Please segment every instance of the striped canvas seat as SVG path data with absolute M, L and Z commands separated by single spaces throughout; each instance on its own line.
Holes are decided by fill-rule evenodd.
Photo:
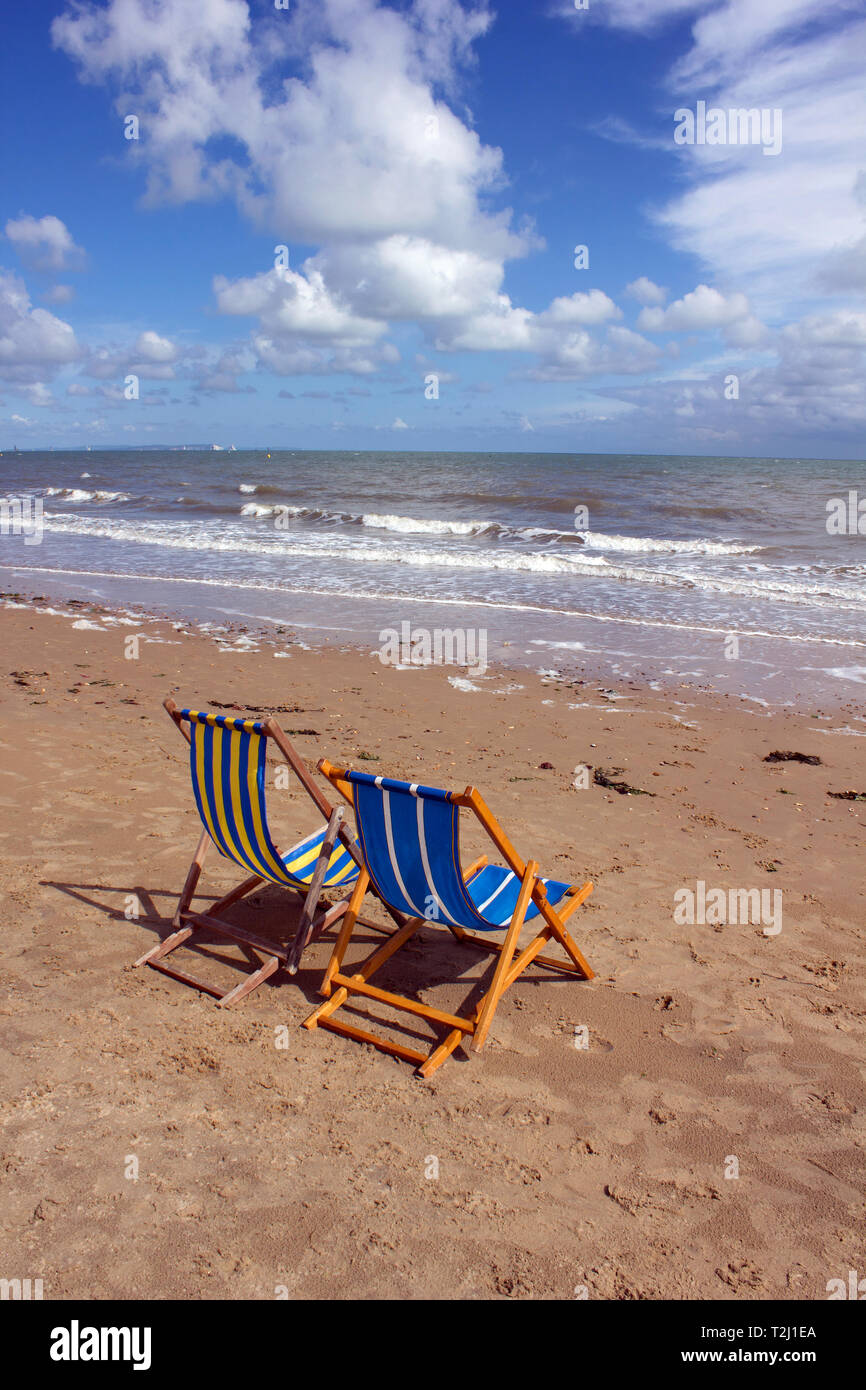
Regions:
M 351 897 L 339 893 L 344 884 L 354 890 L 361 881 L 360 854 L 354 838 L 344 825 L 342 807 L 334 808 L 273 716 L 257 719 L 220 715 L 190 708 L 180 709 L 170 696 L 163 706 L 188 745 L 192 786 L 202 829 L 172 921 L 172 932 L 135 961 L 216 998 L 219 1008 L 234 1006 L 280 970 L 296 975 L 305 948 L 347 913 Z M 268 739 L 317 809 L 323 824 L 283 854 L 276 848 L 269 829 L 265 793 Z M 277 937 L 253 933 L 247 925 L 221 915 L 257 890 L 263 882 L 273 883 L 300 897 L 303 904 L 290 946 Z M 214 933 L 235 944 L 252 968 L 233 988 L 223 989 L 174 965 L 174 953 L 183 946 L 201 946 L 200 932 Z M 199 911 L 193 907 L 206 855 L 212 846 L 246 872 L 243 880 Z M 323 892 L 331 888 L 339 901 L 319 904 Z M 386 928 L 356 915 L 355 919 L 388 936 Z
M 408 916 L 446 923 L 468 930 L 492 931 L 507 928 L 512 919 L 522 883 L 514 872 L 499 865 L 487 865 L 466 884 L 462 875 L 459 836 L 459 808 L 448 791 L 347 770 L 344 779 L 352 785 L 358 831 L 365 862 L 376 889 L 391 906 Z M 552 907 L 569 891 L 569 884 L 542 878 Z M 529 921 L 540 915 L 538 906 L 530 900 L 524 920 Z
M 430 1077 L 468 1036 L 475 1052 L 484 1046 L 499 1000 L 530 964 L 588 981 L 594 974 L 567 930 L 567 920 L 593 890 L 591 880 L 579 887 L 540 877 L 538 860 L 521 858 L 475 787 L 454 792 L 335 767 L 321 758 L 317 768 L 354 807 L 363 864 L 320 989 L 325 1001 L 303 1022 L 307 1029 L 325 1028 L 416 1064 L 419 1076 Z M 479 1000 L 458 1015 L 436 1007 L 416 994 L 398 994 L 371 981 L 427 922 L 444 927 L 459 944 L 492 953 L 496 959 L 492 977 Z M 371 888 L 397 920 L 400 929 L 364 961 L 343 969 L 343 960 L 367 889 Z M 385 1037 L 356 1021 L 360 1005 L 368 1001 L 410 1015 L 413 1025 L 403 1029 L 414 1037 L 417 1020 L 426 1020 L 438 1035 L 429 1054 L 409 1045 L 404 1037 Z M 482 855 L 464 871 L 460 857 L 460 811 L 473 815 L 508 866 L 492 865 Z M 535 920 L 535 932 L 527 943 L 519 945 L 525 924 Z M 549 941 L 562 949 L 561 958 L 541 953 Z M 483 935 L 503 930 L 501 943 Z M 345 1008 L 356 1017 L 336 1016 Z
M 266 751 L 267 736 L 264 723 L 184 708 L 179 717 L 190 722 L 190 769 L 196 803 L 203 826 L 221 854 L 262 879 L 297 890 L 304 890 L 310 885 L 327 829 L 325 824 L 282 855 L 276 848 L 269 832 L 265 796 Z M 338 841 L 329 860 L 322 887 L 340 887 L 354 883 L 358 876 L 358 867 L 342 842 Z

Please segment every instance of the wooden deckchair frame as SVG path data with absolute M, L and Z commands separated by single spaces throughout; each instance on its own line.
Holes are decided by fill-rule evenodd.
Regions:
M 443 922 L 460 943 L 488 951 L 498 956 L 490 985 L 469 1016 L 454 1015 L 369 984 L 370 979 L 421 926 L 434 924 L 422 918 L 403 918 L 403 925 L 390 938 L 350 974 L 341 969 L 366 891 L 372 887 L 369 873 L 364 866 L 354 887 L 320 990 L 326 1001 L 303 1022 L 307 1029 L 322 1027 L 416 1064 L 417 1074 L 428 1079 L 468 1035 L 474 1051 L 483 1049 L 497 1006 L 505 992 L 532 962 L 587 981 L 595 976 L 564 924 L 594 889 L 591 880 L 569 890 L 567 903 L 557 911 L 549 902 L 535 861 L 523 861 L 476 789 L 470 786 L 462 793 L 450 793 L 449 802 L 473 813 L 512 871 L 522 881 L 517 901 L 502 943 L 489 942 L 453 923 Z M 448 1030 L 427 1054 L 333 1017 L 354 994 L 426 1020 L 435 1028 Z M 337 769 L 323 758 L 316 766 L 348 802 L 354 805 L 352 784 L 346 780 L 347 769 Z M 543 925 L 531 942 L 515 955 L 518 941 L 531 900 L 537 906 Z M 558 960 L 540 953 L 549 941 L 559 942 L 569 960 Z M 488 864 L 485 854 L 462 873 L 467 883 Z
M 191 906 L 212 837 L 203 829 L 172 921 L 173 933 L 134 962 L 135 966 L 148 965 L 170 977 L 215 997 L 218 1007 L 227 1008 L 239 1002 L 279 969 L 295 975 L 304 949 L 344 915 L 351 901 L 350 896 L 316 914 L 330 858 L 338 838 L 363 872 L 363 861 L 351 832 L 343 822 L 343 806 L 333 808 L 276 720 L 270 716 L 261 721 L 263 737 L 272 740 L 327 822 L 327 829 L 307 891 L 280 884 L 303 899 L 301 918 L 292 945 L 286 948 L 223 920 L 219 915 L 269 879 L 253 874 L 211 906 L 208 912 L 194 912 Z M 209 929 L 235 942 L 254 963 L 256 953 L 265 958 L 258 967 L 234 988 L 223 991 L 167 963 L 164 958 L 203 929 Z M 162 704 L 188 744 L 191 737 L 184 718 L 174 700 L 168 697 Z M 364 917 L 362 924 L 387 935 L 390 930 Z

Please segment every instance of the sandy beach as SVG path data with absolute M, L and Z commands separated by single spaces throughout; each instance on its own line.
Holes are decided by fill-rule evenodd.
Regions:
M 368 653 L 308 649 L 286 638 L 271 647 L 254 633 L 230 632 L 219 643 L 185 625 L 13 598 L 0 609 L 2 738 L 2 1105 L 0 1238 L 8 1271 L 43 1278 L 46 1298 L 365 1298 L 818 1299 L 863 1258 L 863 804 L 828 793 L 866 790 L 866 753 L 857 708 L 777 713 L 684 687 L 667 693 L 493 669 L 477 691 L 455 688 L 447 668 L 393 670 Z M 318 758 L 449 787 L 478 786 L 522 853 L 559 878 L 597 885 L 570 925 L 597 978 L 581 984 L 531 968 L 505 996 L 483 1053 L 458 1052 L 427 1082 L 381 1052 L 299 1026 L 316 1002 L 331 939 L 311 947 L 295 980 L 279 974 L 233 1011 L 132 962 L 167 931 L 198 833 L 183 744 L 160 706 L 165 695 L 195 706 L 275 714 L 311 768 Z M 380 982 L 459 1012 L 492 967 L 426 927 Z M 677 921 L 675 894 L 712 888 L 780 890 L 778 922 Z M 237 909 L 236 921 L 282 942 L 292 939 L 297 901 L 269 886 Z M 296 787 L 271 795 L 273 833 L 285 847 L 317 825 L 313 807 Z M 186 967 L 226 986 L 247 966 L 235 951 L 204 939 Z M 213 854 L 200 884 L 206 903 L 239 877 Z M 573 784 L 581 766 L 652 795 Z M 800 752 L 821 762 L 764 761 L 775 750 Z M 138 659 L 124 656 L 130 634 L 140 635 Z

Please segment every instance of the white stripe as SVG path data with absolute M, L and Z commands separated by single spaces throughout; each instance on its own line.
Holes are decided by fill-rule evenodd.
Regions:
M 417 797 L 418 791 L 418 784 L 409 784 L 409 790 L 410 794 Z
M 528 919 L 533 905 L 531 896 L 527 905 L 526 916 L 525 920 Z M 504 927 L 510 925 L 511 917 L 509 917 L 499 924 Z M 547 878 L 543 878 L 539 881 L 546 886 L 549 881 Z
M 454 925 L 459 925 L 457 921 L 449 912 L 436 890 L 433 880 L 428 856 L 423 816 L 425 803 L 423 799 L 417 798 L 417 815 L 419 842 L 425 875 L 434 900 L 448 921 Z
M 507 874 L 498 887 L 485 902 L 478 906 L 476 910 L 481 914 L 488 906 L 503 890 L 510 881 L 515 878 L 513 871 Z
M 397 883 L 405 899 L 413 909 L 417 916 L 423 918 L 424 914 L 417 906 L 409 895 L 402 878 L 397 860 L 392 827 L 390 807 L 390 793 L 387 789 L 383 791 L 383 801 L 384 819 L 387 843 L 392 866 Z

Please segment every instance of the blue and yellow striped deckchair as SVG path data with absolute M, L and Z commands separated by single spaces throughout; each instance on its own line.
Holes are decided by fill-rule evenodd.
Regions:
M 163 705 L 189 743 L 192 787 L 203 830 L 173 921 L 174 933 L 138 960 L 215 996 L 222 1008 L 237 1002 L 283 965 L 293 975 L 305 946 L 347 911 L 348 897 L 318 916 L 314 916 L 322 889 L 345 890 L 358 880 L 360 856 L 349 831 L 342 824 L 342 808 L 333 809 L 276 721 L 233 718 L 191 709 L 179 709 L 170 698 Z M 274 844 L 267 821 L 265 781 L 268 738 L 272 739 L 322 814 L 325 824 L 281 855 Z M 191 937 L 195 930 L 207 927 L 237 942 L 244 950 L 262 953 L 265 961 L 237 987 L 224 993 L 164 964 L 164 957 Z M 301 920 L 291 949 L 260 938 L 221 920 L 219 914 L 265 881 L 288 888 L 305 899 Z M 238 864 L 249 876 L 204 914 L 190 910 L 206 851 L 212 842 L 222 856 Z
M 566 920 L 593 890 L 591 881 L 579 888 L 537 875 L 538 863 L 521 859 L 474 787 L 459 793 L 336 768 L 323 759 L 317 767 L 354 807 L 363 864 L 321 987 L 327 1001 L 304 1022 L 307 1028 L 323 1026 L 416 1063 L 419 1074 L 428 1078 L 469 1034 L 475 1051 L 483 1046 L 501 995 L 532 961 L 587 980 L 594 974 L 565 928 Z M 459 941 L 491 951 L 498 956 L 490 986 L 468 1017 L 453 1015 L 369 984 L 370 977 L 425 923 L 446 926 Z M 426 1019 L 445 1034 L 428 1055 L 334 1018 L 335 1012 L 355 994 Z M 352 973 L 342 971 L 342 961 L 365 893 L 369 887 L 404 921 L 400 930 Z M 472 811 L 503 857 L 507 866 L 488 865 L 486 855 L 462 871 L 459 839 L 460 809 Z M 522 927 L 535 919 L 541 919 L 540 931 L 515 955 Z M 569 960 L 553 959 L 539 954 L 546 942 L 558 941 Z M 506 930 L 502 944 L 480 940 L 474 933 Z

